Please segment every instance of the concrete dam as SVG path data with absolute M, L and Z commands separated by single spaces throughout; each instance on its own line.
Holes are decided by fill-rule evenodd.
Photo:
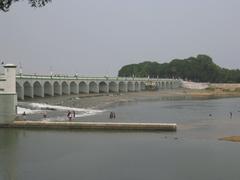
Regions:
M 107 77 L 85 77 L 75 76 L 39 75 L 16 75 L 16 90 L 17 96 L 19 100 L 24 100 L 27 96 L 28 98 L 41 97 L 58 96 L 74 94 L 79 94 L 83 93 L 87 94 L 92 93 L 116 93 L 137 92 L 146 90 L 146 87 L 150 85 L 156 86 L 159 89 L 173 89 L 177 88 L 181 86 L 181 81 L 177 79 L 165 79 L 153 78 L 155 79 L 147 78 L 137 78 Z
M 23 74 L 16 75 L 16 65 L 8 64 L 4 66 L 4 74 L 0 74 L 0 128 L 64 128 L 84 129 L 123 130 L 161 130 L 176 131 L 176 124 L 152 123 L 132 123 L 100 122 L 50 122 L 40 121 L 36 122 L 26 121 L 15 121 L 17 110 L 17 99 L 23 100 L 27 97 L 31 98 L 38 97 L 57 96 L 83 93 L 87 94 L 92 93 L 118 93 L 137 92 L 147 90 L 147 87 L 152 86 L 158 89 L 172 89 L 181 87 L 181 81 L 176 79 L 161 79 L 139 78 L 101 77 L 90 77 L 68 76 L 59 76 L 27 75 L 21 75 Z

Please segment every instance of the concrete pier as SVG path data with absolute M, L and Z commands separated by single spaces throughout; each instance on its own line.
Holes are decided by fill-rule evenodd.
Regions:
M 129 130 L 150 131 L 176 131 L 178 126 L 174 123 L 130 123 L 110 122 L 59 122 L 39 121 L 15 121 L 14 123 L 4 124 L 0 124 L 0 128 L 24 128 L 31 129 L 35 128 L 46 129 L 77 129 L 96 130 Z

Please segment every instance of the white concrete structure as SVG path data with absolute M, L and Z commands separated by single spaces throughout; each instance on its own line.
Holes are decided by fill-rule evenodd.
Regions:
M 9 123 L 13 122 L 16 116 L 16 107 L 17 103 L 16 88 L 16 65 L 10 64 L 8 64 L 4 66 L 4 74 L 0 75 L 0 124 Z
M 205 89 L 209 87 L 210 85 L 210 83 L 203 83 L 193 82 L 185 81 L 181 81 L 182 87 L 188 89 Z
M 170 89 L 177 88 L 181 86 L 180 80 L 172 79 L 160 79 L 138 78 L 130 78 L 108 77 L 89 77 L 67 76 L 53 76 L 31 75 L 17 75 L 16 90 L 18 99 L 22 100 L 26 97 L 34 98 L 35 97 L 58 96 L 65 95 L 85 93 L 111 93 L 132 92 L 136 92 L 145 90 L 148 83 L 153 84 L 160 89 Z

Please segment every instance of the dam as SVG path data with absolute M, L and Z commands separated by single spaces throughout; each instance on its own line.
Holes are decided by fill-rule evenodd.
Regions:
M 173 89 L 181 87 L 181 80 L 177 79 L 142 78 L 132 77 L 89 77 L 61 75 L 40 75 L 32 74 L 28 75 L 24 74 L 16 74 L 16 65 L 11 64 L 7 64 L 3 66 L 4 68 L 4 74 L 1 74 L 0 79 L 0 124 L 12 124 L 12 127 L 21 127 L 22 124 L 13 123 L 15 119 L 17 111 L 17 100 L 23 100 L 26 98 L 39 98 L 77 94 L 98 94 L 119 93 L 138 92 L 148 90 L 148 87 L 155 87 L 159 90 L 164 89 Z M 76 124 L 72 123 L 80 128 L 99 128 L 106 129 L 104 128 L 117 129 L 154 129 L 165 130 L 165 124 L 156 124 L 152 125 L 144 124 L 120 124 L 116 123 L 110 124 L 102 123 L 104 124 Z M 53 127 L 58 126 L 62 128 L 72 128 L 72 125 L 66 124 L 49 124 L 46 126 Z M 29 123 L 28 125 L 24 124 L 23 126 L 33 127 L 36 124 Z M 171 125 L 166 128 L 176 130 L 175 125 Z M 41 123 L 37 126 L 42 127 Z
M 173 89 L 181 87 L 181 81 L 177 79 L 170 79 L 148 78 L 122 77 L 84 77 L 78 76 L 56 75 L 19 75 L 19 73 L 16 77 L 16 90 L 17 96 L 19 100 L 24 100 L 25 98 L 46 97 L 58 96 L 74 94 L 86 94 L 97 93 L 95 94 L 104 93 L 118 93 L 137 92 L 146 90 L 146 86 L 153 85 L 160 89 Z

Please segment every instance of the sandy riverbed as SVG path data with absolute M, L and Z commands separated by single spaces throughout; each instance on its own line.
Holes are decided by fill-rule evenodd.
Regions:
M 240 142 L 240 136 L 229 136 L 227 137 L 222 138 L 218 139 L 221 140 L 233 142 Z

